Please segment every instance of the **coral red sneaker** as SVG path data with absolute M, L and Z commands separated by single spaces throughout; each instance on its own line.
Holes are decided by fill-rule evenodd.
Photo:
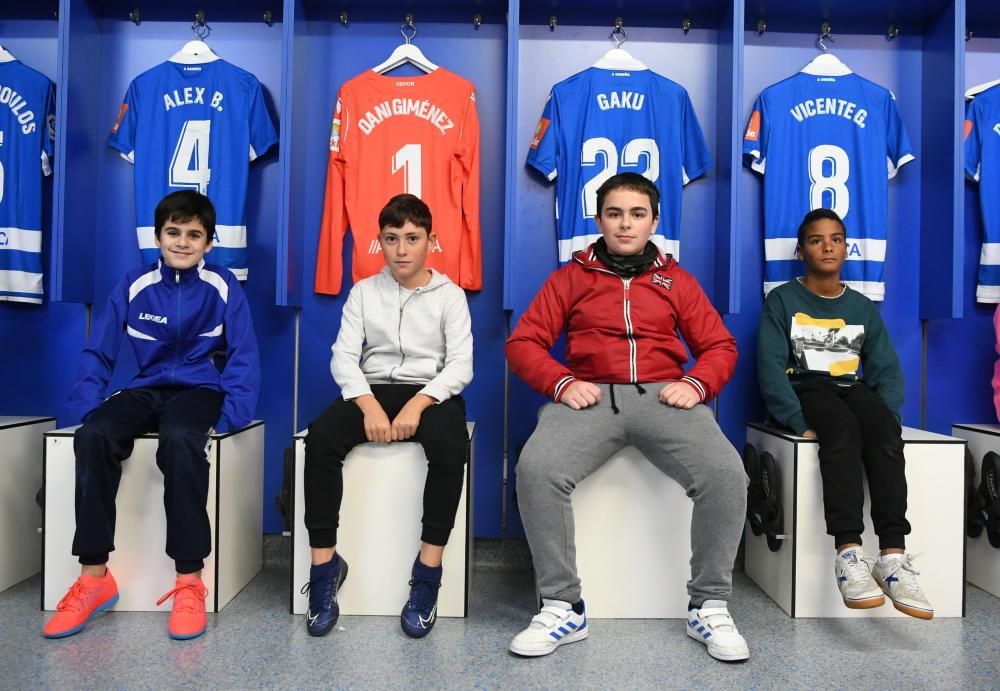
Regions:
M 208 594 L 208 590 L 197 576 L 191 575 L 182 575 L 177 577 L 174 589 L 162 596 L 155 604 L 160 605 L 170 597 L 174 598 L 173 606 L 168 627 L 169 636 L 173 639 L 182 640 L 198 637 L 204 632 L 207 624 L 206 617 L 205 599 Z
M 89 620 L 99 613 L 108 609 L 118 602 L 119 596 L 117 585 L 109 569 L 104 577 L 100 578 L 81 574 L 57 605 L 56 612 L 43 628 L 43 635 L 47 638 L 60 638 L 70 636 L 81 631 Z

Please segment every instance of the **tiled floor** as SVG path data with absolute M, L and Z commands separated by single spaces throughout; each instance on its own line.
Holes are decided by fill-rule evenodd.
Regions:
M 56 641 L 44 640 L 39 632 L 48 614 L 39 611 L 39 576 L 0 594 L 0 688 L 313 688 L 318 687 L 417 688 L 778 688 L 803 687 L 878 688 L 1000 688 L 1000 600 L 974 587 L 967 586 L 967 618 L 925 622 L 909 619 L 845 620 L 792 620 L 739 572 L 731 609 L 753 653 L 748 663 L 732 665 L 712 661 L 699 643 L 688 638 L 681 620 L 592 620 L 590 639 L 563 647 L 547 658 L 519 659 L 505 650 L 511 636 L 526 625 L 534 613 L 533 585 L 519 548 L 487 543 L 478 547 L 469 619 L 441 619 L 429 637 L 416 641 L 406 638 L 395 617 L 343 617 L 337 629 L 324 639 L 309 638 L 302 617 L 288 615 L 288 567 L 272 558 L 265 569 L 221 614 L 209 615 L 209 630 L 201 638 L 181 643 L 166 637 L 165 613 L 113 613 L 99 616 L 79 635 Z

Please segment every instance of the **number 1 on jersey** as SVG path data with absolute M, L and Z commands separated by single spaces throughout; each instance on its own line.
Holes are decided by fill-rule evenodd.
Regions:
M 211 176 L 209 165 L 209 155 L 211 120 L 189 120 L 184 123 L 171 161 L 169 175 L 169 186 L 179 188 L 194 189 L 206 196 Z
M 411 194 L 419 198 L 422 197 L 421 172 L 421 144 L 406 144 L 393 155 L 391 171 L 393 175 L 401 170 L 404 174 L 404 192 Z

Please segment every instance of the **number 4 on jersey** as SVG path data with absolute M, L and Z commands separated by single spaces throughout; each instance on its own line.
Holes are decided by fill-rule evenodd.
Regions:
M 211 124 L 211 120 L 189 120 L 184 122 L 170 165 L 169 182 L 171 187 L 194 189 L 206 196 L 211 176 L 211 171 L 208 166 Z

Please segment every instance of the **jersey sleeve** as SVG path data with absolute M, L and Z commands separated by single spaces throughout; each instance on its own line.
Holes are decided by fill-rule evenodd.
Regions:
M 682 181 L 684 185 L 693 180 L 703 175 L 712 164 L 712 158 L 689 96 L 685 93 L 683 99 L 682 129 L 681 134 L 683 150 L 682 157 Z
M 899 113 L 894 95 L 890 91 L 887 107 L 887 160 L 888 178 L 893 178 L 901 167 L 914 159 L 912 147 L 905 126 Z
M 549 180 L 553 180 L 557 175 L 558 154 L 557 135 L 559 129 L 557 101 L 553 90 L 550 94 L 538 123 L 531 142 L 527 159 L 527 163 L 546 176 Z
M 137 84 L 134 80 L 129 87 L 108 141 L 109 145 L 119 151 L 124 158 L 134 164 L 134 155 L 135 139 L 137 128 L 137 104 L 139 98 Z
M 55 100 L 54 85 L 50 82 L 46 91 L 46 96 L 44 106 L 44 128 L 42 134 L 41 166 L 44 175 L 49 176 L 52 172 L 52 159 L 54 155 L 55 123 Z
M 482 284 L 481 228 L 480 221 L 480 128 L 474 90 L 470 92 L 462 129 L 457 159 L 460 167 L 462 196 L 462 229 L 458 284 L 462 288 L 470 290 L 481 290 Z
M 974 100 L 967 107 L 964 126 L 965 172 L 968 177 L 978 182 L 980 178 L 982 140 L 981 136 L 979 111 Z
M 249 160 L 251 161 L 263 154 L 277 142 L 278 135 L 267 108 L 260 83 L 254 78 L 251 88 L 249 108 L 249 123 L 250 141 Z
M 743 139 L 743 163 L 762 175 L 764 174 L 767 154 L 766 147 L 766 132 L 767 122 L 763 95 L 759 95 L 754 103 L 752 111 Z
M 321 224 L 314 289 L 317 293 L 336 295 L 341 291 L 343 269 L 342 263 L 343 239 L 349 224 L 345 196 L 345 181 L 346 147 L 350 147 L 351 139 L 349 112 L 342 92 L 338 96 L 332 121 L 323 212 Z

